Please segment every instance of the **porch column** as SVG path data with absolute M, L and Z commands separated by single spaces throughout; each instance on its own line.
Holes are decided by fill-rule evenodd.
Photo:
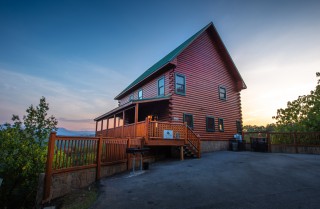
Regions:
M 123 111 L 122 114 L 123 121 L 122 128 L 122 132 L 121 135 L 123 139 L 124 137 L 124 132 L 125 118 L 125 111 Z
M 97 131 L 98 125 L 98 121 L 96 121 L 96 133 Z
M 180 160 L 184 160 L 184 146 L 180 146 Z
M 103 118 L 101 121 L 101 133 L 100 133 L 103 137 Z
M 137 133 L 137 129 L 138 117 L 139 107 L 139 103 L 136 103 L 135 108 L 135 123 L 134 127 L 135 125 L 134 132 L 134 139 L 136 137 Z
M 114 136 L 113 136 L 115 139 L 115 135 L 116 121 L 116 115 L 114 115 L 114 128 L 113 126 L 114 130 L 113 132 Z
M 107 122 L 106 131 L 106 135 L 108 138 L 108 134 L 109 124 L 109 118 L 107 118 Z

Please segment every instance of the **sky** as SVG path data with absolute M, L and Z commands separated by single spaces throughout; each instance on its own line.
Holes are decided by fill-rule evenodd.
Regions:
M 315 74 L 320 71 L 320 1 L 297 0 L 259 1 L 216 0 L 128 1 L 80 1 L 28 1 L 0 0 L 0 124 L 11 121 L 12 114 L 25 115 L 25 110 L 32 104 L 37 106 L 41 97 L 45 96 L 50 108 L 49 113 L 58 119 L 58 126 L 73 130 L 95 130 L 95 118 L 118 106 L 113 98 L 136 78 L 151 66 L 199 30 L 212 21 L 217 29 L 223 41 L 248 88 L 241 92 L 243 120 L 244 125 L 264 125 L 275 122 L 271 117 L 276 115 L 277 109 L 286 107 L 287 102 L 295 99 L 300 95 L 305 95 L 315 88 L 317 80 Z

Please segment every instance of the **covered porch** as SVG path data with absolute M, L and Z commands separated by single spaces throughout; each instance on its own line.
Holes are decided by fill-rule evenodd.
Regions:
M 96 123 L 96 135 L 111 138 L 141 138 L 143 142 L 143 146 L 173 146 L 180 147 L 181 154 L 187 152 L 196 157 L 200 157 L 200 138 L 184 123 L 170 122 L 169 111 L 169 97 L 161 98 L 133 101 L 117 108 L 95 119 Z

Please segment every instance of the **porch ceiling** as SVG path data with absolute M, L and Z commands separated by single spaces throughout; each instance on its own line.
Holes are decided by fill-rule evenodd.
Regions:
M 137 104 L 144 103 L 161 102 L 159 101 L 169 100 L 171 97 L 171 95 L 166 95 L 168 96 L 152 98 L 137 100 L 133 100 L 125 104 L 110 111 L 94 119 L 94 121 L 97 121 L 108 118 L 113 115 L 118 113 L 124 110 L 131 108 Z

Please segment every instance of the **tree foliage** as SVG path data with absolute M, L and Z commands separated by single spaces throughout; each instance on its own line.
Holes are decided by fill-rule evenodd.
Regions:
M 315 90 L 311 91 L 310 94 L 306 95 L 300 96 L 295 100 L 287 103 L 287 107 L 283 109 L 281 108 L 277 110 L 277 115 L 273 117 L 276 121 L 277 129 L 280 131 L 320 131 L 320 79 L 319 79 L 316 86 Z M 315 76 L 320 77 L 319 71 Z
M 276 130 L 276 125 L 274 124 L 269 124 L 265 126 L 249 125 L 245 125 L 243 128 L 244 131 L 247 132 L 264 132 L 269 131 L 267 132 L 272 132 Z
M 51 131 L 56 130 L 57 121 L 53 116 L 47 117 L 47 111 L 49 110 L 49 106 L 44 97 L 42 97 L 38 106 L 34 107 L 32 105 L 26 110 L 27 115 L 23 117 L 23 123 L 17 115 L 13 115 L 12 120 L 12 124 L 7 123 L 0 126 L 0 177 L 3 178 L 3 182 L 0 188 L 0 208 L 30 208 L 34 206 L 38 180 L 38 177 L 41 172 L 44 172 L 47 152 L 47 140 Z

